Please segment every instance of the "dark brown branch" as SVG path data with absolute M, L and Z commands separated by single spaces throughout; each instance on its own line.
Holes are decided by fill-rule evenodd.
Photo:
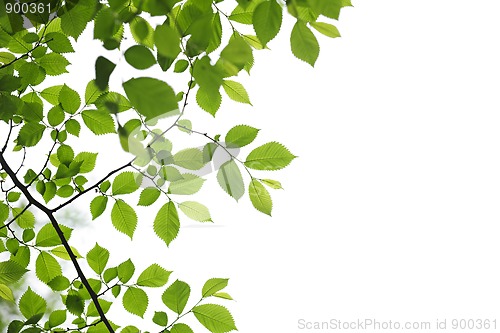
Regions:
M 54 212 L 39 202 L 32 196 L 27 187 L 25 187 L 17 177 L 17 176 L 8 164 L 3 155 L 3 153 L 0 153 L 0 164 L 2 167 L 12 180 L 16 186 L 25 196 L 30 204 L 36 207 L 44 213 L 49 219 L 58 236 L 67 252 L 68 253 L 82 283 L 85 287 L 91 297 L 92 300 L 101 319 L 110 333 L 115 333 L 103 310 L 99 302 L 96 294 L 90 285 L 78 262 L 76 257 L 61 229 L 54 215 Z

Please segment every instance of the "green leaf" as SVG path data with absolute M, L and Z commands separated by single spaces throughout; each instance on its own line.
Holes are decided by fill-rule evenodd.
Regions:
M 45 38 L 47 46 L 54 52 L 59 53 L 69 53 L 74 52 L 74 50 L 67 36 L 62 33 L 58 32 L 51 32 L 46 34 Z
M 0 263 L 0 283 L 9 285 L 20 280 L 27 270 L 16 262 L 12 261 L 5 261 Z
M 270 187 L 270 188 L 277 189 L 283 189 L 281 183 L 279 181 L 268 179 L 260 179 L 261 182 L 266 185 Z
M 214 278 L 207 280 L 202 289 L 202 296 L 203 298 L 211 296 L 223 289 L 227 286 L 229 279 L 215 278 Z
M 67 251 L 66 251 L 65 247 L 61 245 L 61 246 L 54 248 L 50 251 L 51 253 L 60 258 L 66 260 L 71 260 L 71 258 Z M 77 259 L 82 258 L 83 258 L 77 250 L 77 249 L 71 246 L 70 248 Z
M 68 166 L 70 165 L 70 164 L 74 159 L 74 152 L 72 148 L 70 146 L 66 145 L 61 145 L 57 150 L 57 157 L 60 163 L 64 164 Z
M 150 48 L 154 48 L 154 39 L 153 37 L 154 31 L 150 24 L 143 18 L 137 15 L 130 23 L 131 32 L 133 37 L 135 41 Z
M 95 70 L 96 76 L 95 82 L 97 86 L 101 91 L 105 91 L 108 85 L 110 76 L 116 67 L 116 65 L 108 59 L 100 55 L 96 60 L 95 66 Z
M 87 173 L 93 171 L 95 167 L 97 155 L 99 155 L 97 153 L 84 152 L 78 153 L 74 159 L 75 162 L 82 162 L 81 166 L 80 167 L 80 173 Z
M 54 310 L 56 311 L 52 311 L 49 318 L 48 324 L 50 328 L 56 327 L 64 323 L 66 320 L 67 315 L 65 314 L 68 313 L 64 310 Z
M 141 206 L 149 206 L 153 204 L 159 197 L 161 193 L 157 188 L 153 187 L 150 187 L 146 188 L 141 192 L 139 201 L 138 205 Z
M 271 216 L 272 208 L 272 200 L 270 195 L 266 188 L 256 179 L 253 179 L 249 186 L 249 193 L 250 199 L 254 207 L 261 212 Z
M 228 148 L 240 148 L 245 146 L 249 144 L 254 141 L 259 131 L 259 129 L 246 125 L 237 125 L 229 130 L 225 137 L 225 141 Z
M 70 7 L 70 10 L 66 5 L 60 15 L 61 21 L 61 27 L 64 33 L 75 38 L 75 40 L 79 37 L 84 30 L 87 24 L 93 17 L 95 13 L 97 1 L 78 1 L 75 5 Z
M 60 102 L 63 109 L 67 112 L 71 114 L 73 114 L 77 112 L 80 106 L 81 102 L 81 100 L 79 94 L 75 91 L 67 86 L 68 85 L 63 85 L 59 93 L 59 102 Z
M 21 214 L 23 215 L 18 216 L 23 210 L 22 208 L 12 208 L 12 214 L 13 216 L 17 216 L 16 222 L 19 226 L 20 227 L 24 229 L 31 229 L 34 227 L 35 223 L 35 217 L 33 213 L 28 210 Z
M 183 179 L 176 181 L 171 182 L 169 186 L 169 193 L 173 194 L 186 195 L 194 194 L 200 190 L 205 180 L 205 179 L 193 174 L 183 174 Z
M 229 80 L 224 80 L 222 85 L 227 95 L 233 100 L 237 102 L 244 103 L 252 105 L 251 103 L 247 92 L 241 83 Z
M 47 283 L 47 284 L 52 290 L 57 291 L 62 291 L 68 289 L 70 285 L 70 283 L 69 279 L 63 276 L 57 276 Z
M 60 265 L 54 257 L 50 254 L 46 252 L 41 252 L 38 256 L 36 260 L 36 275 L 42 282 L 47 283 L 56 277 L 62 275 L 62 270 Z
M 180 228 L 180 224 L 177 211 L 174 202 L 170 201 L 159 209 L 155 219 L 153 227 L 156 234 L 161 239 L 165 242 L 167 246 L 176 238 Z
M 175 323 L 177 324 L 173 325 L 170 331 L 170 333 L 194 333 L 192 329 L 187 325 L 183 323 Z
M 224 307 L 220 305 L 214 304 L 205 304 L 194 307 L 192 311 L 200 323 L 212 333 L 224 333 L 229 332 L 233 330 L 237 330 L 232 316 L 228 310 Z
M 169 26 L 165 25 L 158 25 L 154 33 L 154 39 L 158 52 L 163 56 L 171 59 L 175 59 L 181 50 L 180 45 L 180 38 L 178 34 L 174 29 Z
M 166 289 L 162 296 L 162 300 L 165 305 L 171 310 L 178 314 L 182 313 L 186 305 L 189 298 L 190 292 L 190 288 L 188 284 L 180 280 L 176 280 L 175 282 Z
M 156 118 L 170 116 L 179 112 L 177 99 L 173 90 L 167 83 L 153 78 L 144 77 L 140 78 L 134 78 L 129 80 L 122 85 L 131 103 L 139 113 L 145 116 L 147 121 Z
M 67 297 L 66 296 L 65 305 L 69 312 L 77 316 L 80 316 L 83 312 L 85 304 L 83 299 L 82 298 L 76 291 L 70 290 Z
M 118 31 L 119 27 L 119 22 L 118 24 L 117 18 L 114 12 L 109 7 L 105 6 L 101 8 L 98 14 L 95 18 L 94 23 L 95 23 L 94 28 L 94 39 L 101 39 L 102 41 L 106 41 L 112 38 L 114 34 Z
M 139 175 L 129 171 L 120 174 L 113 180 L 112 189 L 112 194 L 114 195 L 127 194 L 132 193 L 139 189 L 139 185 L 140 185 L 142 181 L 142 177 Z
M 227 293 L 223 292 L 219 292 L 212 295 L 215 297 L 216 297 L 229 300 L 233 300 L 233 298 Z
M 245 190 L 244 185 L 243 179 L 241 173 L 237 164 L 231 159 L 223 164 L 219 169 L 217 175 L 217 179 L 219 184 L 223 190 L 238 201 L 243 195 Z
M 199 106 L 204 110 L 214 116 L 220 107 L 222 99 L 221 93 L 217 90 L 207 89 L 200 87 L 197 92 L 196 96 L 196 100 Z
M 254 149 L 248 156 L 244 164 L 249 168 L 257 170 L 278 170 L 288 166 L 293 159 L 296 158 L 288 149 L 281 144 L 276 142 L 270 142 Z
M 87 313 L 87 316 L 94 317 L 98 317 L 100 316 L 95 305 L 95 303 L 91 302 L 89 305 Z M 112 304 L 113 303 L 102 299 L 99 299 L 99 303 L 104 313 L 107 313 Z
M 7 194 L 7 198 L 9 202 L 14 202 L 18 201 L 21 195 L 21 193 L 19 192 L 10 192 Z
M 155 313 L 152 320 L 153 320 L 154 323 L 160 326 L 166 327 L 168 324 L 168 317 L 166 313 L 162 311 L 161 312 L 155 311 Z
M 134 209 L 128 204 L 121 200 L 117 200 L 114 205 L 112 209 L 111 216 L 112 223 L 115 228 L 119 231 L 127 235 L 132 239 L 135 230 L 137 225 L 138 220 L 137 215 Z
M 319 32 L 326 36 L 333 38 L 341 37 L 340 33 L 337 28 L 333 25 L 327 23 L 319 22 L 312 22 L 309 24 Z
M 298 20 L 295 24 L 292 30 L 291 35 L 291 45 L 292 53 L 299 59 L 304 61 L 308 63 L 313 67 L 319 55 L 319 45 L 317 39 L 311 31 L 304 22 Z
M 25 318 L 29 319 L 35 316 L 44 314 L 46 310 L 46 301 L 42 297 L 36 294 L 29 286 L 27 290 L 21 297 L 19 303 L 19 308 L 21 312 Z
M 142 289 L 134 287 L 129 287 L 125 293 L 123 297 L 123 305 L 126 310 L 131 313 L 143 318 L 148 306 L 148 297 L 146 293 Z
M 274 0 L 262 2 L 258 5 L 253 13 L 252 19 L 255 32 L 257 36 L 264 46 L 275 37 L 278 33 L 281 27 L 282 21 L 282 7 Z
M 127 62 L 132 66 L 137 69 L 142 70 L 146 69 L 156 64 L 156 60 L 151 51 L 147 47 L 140 45 L 134 45 L 125 51 L 124 55 Z
M 0 298 L 13 302 L 14 302 L 14 297 L 11 289 L 7 286 L 3 284 L 0 284 Z
M 94 134 L 99 135 L 110 133 L 116 133 L 115 124 L 110 114 L 106 112 L 102 111 L 92 110 L 87 111 L 82 111 L 82 118 L 85 124 Z
M 244 68 L 247 63 L 253 59 L 251 47 L 246 43 L 242 37 L 237 37 L 233 35 L 228 44 L 222 51 L 220 56 L 222 61 L 230 65 L 235 67 L 238 71 Z
M 91 201 L 90 208 L 90 209 L 93 221 L 94 220 L 101 215 L 102 215 L 106 208 L 108 200 L 108 196 L 97 196 Z
M 46 223 L 40 230 L 37 235 L 36 240 L 36 246 L 43 247 L 50 247 L 60 245 L 61 243 L 59 236 L 54 228 L 51 223 Z M 72 229 L 60 224 L 59 225 L 60 229 L 61 229 L 66 240 L 70 240 Z
M 128 259 L 128 260 L 120 264 L 117 268 L 117 272 L 119 280 L 123 283 L 127 283 L 132 277 L 135 271 L 135 267 L 131 259 Z
M 73 195 L 74 191 L 73 187 L 70 185 L 64 185 L 57 190 L 56 194 L 61 197 L 63 198 L 67 198 Z
M 41 139 L 45 130 L 45 126 L 37 123 L 25 123 L 22 127 L 19 133 L 17 140 L 17 144 L 23 146 L 27 147 L 31 147 L 36 146 Z
M 57 85 L 59 86 L 55 86 L 49 87 L 40 92 L 40 96 L 53 105 L 58 105 L 59 103 L 59 94 L 63 86 L 61 85 Z
M 137 280 L 137 285 L 147 287 L 161 287 L 167 283 L 169 277 L 172 272 L 164 269 L 157 264 L 152 264 L 141 273 Z
M 211 218 L 210 213 L 207 207 L 200 203 L 193 201 L 186 201 L 179 204 L 179 207 L 184 214 L 188 217 L 196 221 L 203 222 L 212 222 Z
M 181 59 L 177 61 L 174 66 L 174 72 L 177 73 L 181 73 L 185 71 L 188 67 L 189 66 L 189 62 L 188 61 L 184 59 Z
M 67 72 L 66 67 L 71 64 L 65 57 L 57 53 L 50 53 L 45 55 L 38 60 L 39 65 L 44 68 L 47 75 L 56 76 Z
M 95 247 L 88 252 L 87 257 L 87 261 L 89 265 L 97 274 L 101 274 L 104 270 L 108 261 L 109 257 L 109 251 L 106 249 L 101 247 L 96 243 Z
M 188 148 L 179 151 L 173 156 L 175 165 L 191 170 L 198 170 L 202 168 L 205 164 L 203 160 L 203 154 L 201 150 L 197 148 Z
M 86 87 L 85 94 L 85 104 L 88 105 L 92 104 L 104 93 L 100 89 L 96 82 L 96 80 L 90 80 Z
M 50 109 L 47 116 L 49 124 L 52 126 L 56 126 L 60 124 L 64 121 L 65 117 L 64 111 L 59 104 Z

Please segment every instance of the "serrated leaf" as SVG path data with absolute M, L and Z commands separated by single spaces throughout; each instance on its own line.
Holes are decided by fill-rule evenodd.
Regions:
M 129 287 L 125 293 L 123 297 L 123 305 L 126 310 L 131 313 L 143 318 L 148 306 L 148 297 L 146 293 L 142 289 L 134 287 Z
M 35 316 L 44 314 L 46 310 L 46 301 L 42 297 L 36 294 L 29 286 L 27 290 L 21 297 L 19 303 L 19 308 L 21 312 L 25 318 L 29 319 Z
M 180 45 L 180 38 L 176 30 L 167 25 L 160 25 L 155 28 L 154 34 L 154 39 L 158 52 L 163 56 L 171 59 L 175 59 L 181 50 Z
M 210 213 L 207 207 L 200 203 L 193 201 L 186 201 L 179 204 L 179 207 L 184 214 L 188 217 L 196 221 L 203 222 L 212 222 L 211 218 Z
M 89 305 L 87 313 L 87 316 L 95 317 L 99 317 L 100 316 L 95 305 L 95 303 L 91 302 Z M 99 303 L 104 313 L 107 313 L 109 310 L 112 304 L 112 302 L 101 299 L 99 299 Z
M 148 187 L 150 188 L 146 188 L 141 192 L 140 197 L 138 204 L 140 206 L 149 206 L 153 204 L 159 197 L 161 193 L 157 188 L 153 187 Z
M 81 102 L 81 100 L 79 94 L 74 90 L 70 88 L 66 85 L 64 84 L 59 93 L 58 99 L 61 104 L 62 108 L 67 112 L 71 114 L 73 114 L 77 112 L 80 106 Z
M 154 323 L 160 326 L 166 327 L 168 324 L 168 317 L 166 313 L 162 311 L 159 312 L 157 311 L 156 310 L 152 320 Z
M 112 194 L 114 195 L 129 194 L 134 192 L 139 189 L 139 186 L 142 180 L 141 177 L 134 173 L 129 171 L 122 173 L 115 177 L 113 181 L 112 188 Z
M 13 216 L 17 216 L 16 223 L 23 229 L 31 229 L 34 227 L 35 223 L 35 217 L 33 213 L 28 210 L 24 211 L 22 215 L 18 216 L 24 210 L 21 208 L 12 208 L 12 214 Z
M 50 328 L 56 327 L 64 323 L 65 322 L 67 317 L 66 313 L 68 313 L 64 310 L 55 310 L 51 312 L 49 319 L 48 324 Z
M 237 164 L 232 159 L 222 164 L 217 173 L 217 178 L 218 182 L 222 189 L 232 197 L 238 200 L 242 197 L 245 191 L 243 179 L 241 173 Z
M 213 278 L 206 281 L 202 289 L 202 296 L 203 298 L 211 296 L 223 289 L 227 286 L 229 279 L 215 278 Z
M 134 209 L 129 205 L 125 202 L 121 200 L 117 200 L 114 205 L 111 214 L 111 218 L 113 226 L 119 231 L 127 235 L 132 239 L 137 225 L 138 220 L 137 215 Z
M 131 103 L 139 113 L 146 117 L 146 121 L 157 118 L 166 117 L 179 113 L 178 103 L 173 89 L 166 83 L 157 79 L 145 77 L 140 78 L 134 78 L 129 80 L 122 85 Z
M 37 235 L 36 240 L 36 246 L 45 247 L 50 247 L 60 245 L 61 243 L 59 236 L 54 228 L 51 223 L 46 223 L 40 230 Z M 59 226 L 63 233 L 66 240 L 67 240 L 71 237 L 72 229 L 60 224 Z
M 39 65 L 44 68 L 47 75 L 56 76 L 67 72 L 66 67 L 71 64 L 65 57 L 57 53 L 50 53 L 45 55 L 38 60 Z
M 19 281 L 22 277 L 28 270 L 26 269 L 16 262 L 12 261 L 5 261 L 0 263 L 0 283 L 8 285 L 13 283 Z
M 288 166 L 293 159 L 296 158 L 288 149 L 281 144 L 276 142 L 270 142 L 256 148 L 250 153 L 246 159 L 245 164 L 248 168 L 259 170 L 278 170 Z
M 3 284 L 0 284 L 0 298 L 1 298 L 8 301 L 14 302 L 14 296 L 11 289 L 7 286 Z
M 196 94 L 196 100 L 199 106 L 204 110 L 214 116 L 220 107 L 222 99 L 221 93 L 217 90 L 205 89 L 200 87 Z
M 90 80 L 86 87 L 85 94 L 85 105 L 89 105 L 94 103 L 104 92 L 100 90 L 99 86 L 97 85 L 96 80 Z
M 101 274 L 104 270 L 108 261 L 109 257 L 109 252 L 107 249 L 100 247 L 96 242 L 96 244 L 93 249 L 90 250 L 87 255 L 87 261 L 89 265 L 97 274 Z
M 212 333 L 224 333 L 229 332 L 233 330 L 237 330 L 232 316 L 228 310 L 224 307 L 220 305 L 214 304 L 202 304 L 204 305 L 199 305 L 193 308 L 192 312 L 200 323 Z
M 274 0 L 261 2 L 254 10 L 252 20 L 255 32 L 257 36 L 264 46 L 275 37 L 278 33 L 281 27 L 282 21 L 282 12 L 283 10 L 279 4 Z
M 70 7 L 70 10 L 66 5 L 60 15 L 61 21 L 61 27 L 64 33 L 75 38 L 75 40 L 79 37 L 84 30 L 88 22 L 92 19 L 96 9 L 94 1 L 80 1 L 75 5 Z
M 85 124 L 94 134 L 99 135 L 111 133 L 116 133 L 114 121 L 110 114 L 103 111 L 94 110 L 82 111 L 82 118 Z
M 25 123 L 22 127 L 19 133 L 17 140 L 17 145 L 28 147 L 32 147 L 37 145 L 41 139 L 46 128 L 44 125 L 30 122 L 31 123 Z
M 67 260 L 71 260 L 71 258 L 64 246 L 60 246 L 51 250 L 50 252 L 56 256 L 62 259 Z M 77 249 L 71 246 L 71 249 L 76 258 L 83 258 L 79 252 L 78 253 Z
M 228 80 L 224 80 L 222 85 L 227 95 L 233 100 L 237 102 L 244 103 L 252 105 L 249 98 L 247 91 L 245 89 L 242 84 L 235 81 Z
M 123 283 L 127 283 L 132 277 L 135 271 L 135 267 L 133 263 L 129 258 L 128 260 L 124 262 L 117 266 L 117 272 L 119 280 Z
M 132 35 L 135 41 L 150 48 L 154 48 L 154 40 L 153 36 L 154 30 L 151 26 L 146 20 L 139 16 L 136 16 L 130 23 L 130 27 Z
M 166 289 L 162 296 L 162 300 L 165 305 L 171 310 L 178 314 L 182 313 L 186 305 L 190 295 L 190 288 L 188 284 L 180 280 L 176 280 L 175 282 Z
M 297 58 L 306 62 L 313 66 L 318 58 L 320 49 L 319 48 L 319 43 L 314 35 L 304 22 L 298 20 L 295 24 L 292 30 L 290 39 L 292 52 Z
M 75 156 L 74 161 L 77 162 L 83 162 L 81 163 L 79 172 L 82 173 L 87 173 L 93 171 L 95 167 L 97 155 L 99 155 L 97 153 L 83 152 L 80 153 Z
M 74 52 L 73 46 L 71 44 L 67 36 L 62 33 L 58 32 L 51 32 L 46 34 L 45 38 L 47 46 L 54 52 L 59 53 L 69 53 Z
M 175 165 L 191 170 L 198 170 L 202 168 L 205 164 L 203 160 L 203 154 L 201 150 L 197 148 L 189 148 L 178 151 L 173 157 Z
M 170 201 L 160 208 L 155 218 L 153 228 L 158 237 L 164 241 L 168 245 L 176 238 L 180 228 L 180 224 L 177 211 L 174 202 Z
M 101 215 L 102 215 L 106 208 L 108 200 L 108 197 L 104 196 L 99 196 L 94 198 L 91 202 L 90 207 L 92 218 L 94 220 Z
M 214 293 L 213 296 L 216 297 L 229 300 L 233 300 L 233 299 L 228 293 L 222 292 L 216 292 L 218 293 Z
M 183 323 L 177 323 L 173 325 L 170 331 L 170 333 L 194 333 L 192 329 L 187 325 Z
M 333 25 L 327 23 L 321 22 L 311 22 L 310 25 L 319 32 L 326 36 L 333 38 L 341 37 L 340 33 L 337 28 Z
M 249 193 L 250 199 L 254 207 L 261 212 L 271 216 L 272 208 L 272 200 L 270 195 L 266 188 L 256 179 L 253 179 L 249 185 Z
M 60 265 L 57 261 L 53 256 L 46 252 L 41 252 L 38 256 L 36 260 L 36 275 L 42 282 L 47 283 L 54 279 L 56 277 L 62 275 L 62 270 Z
M 254 141 L 259 131 L 259 129 L 246 125 L 237 125 L 230 129 L 226 135 L 225 140 L 227 147 L 232 148 L 240 148 L 245 146 L 249 144 Z
M 203 185 L 206 180 L 194 174 L 183 174 L 183 179 L 171 182 L 168 189 L 169 193 L 173 194 L 184 195 L 190 195 L 195 193 L 199 191 Z
M 170 275 L 172 272 L 164 269 L 157 264 L 152 264 L 141 273 L 137 280 L 137 285 L 141 286 L 150 287 L 160 287 L 166 284 Z
M 281 183 L 279 181 L 268 179 L 260 179 L 261 182 L 266 185 L 270 187 L 270 188 L 277 189 L 283 189 Z

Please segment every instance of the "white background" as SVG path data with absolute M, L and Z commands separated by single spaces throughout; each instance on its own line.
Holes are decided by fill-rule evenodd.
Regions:
M 196 199 L 210 206 L 215 225 L 208 228 L 185 222 L 177 239 L 168 250 L 153 234 L 151 228 L 138 232 L 133 242 L 113 230 L 105 217 L 91 223 L 105 229 L 76 240 L 86 253 L 98 240 L 100 244 L 111 248 L 110 241 L 124 248 L 112 257 L 111 264 L 117 264 L 132 256 L 139 272 L 154 260 L 176 273 L 172 276 L 192 284 L 195 296 L 188 305 L 194 304 L 204 281 L 211 277 L 230 277 L 230 284 L 227 290 L 237 301 L 225 304 L 232 310 L 240 332 L 301 332 L 297 320 L 319 321 L 373 318 L 382 321 L 435 321 L 439 319 L 497 319 L 500 326 L 500 280 L 498 235 L 500 188 L 500 94 L 499 2 L 482 0 L 395 1 L 356 1 L 353 8 L 344 8 L 339 25 L 343 38 L 333 40 L 320 36 L 321 53 L 315 69 L 294 58 L 289 50 L 288 37 L 292 22 L 288 19 L 282 36 L 269 44 L 272 51 L 260 51 L 250 78 L 243 78 L 254 108 L 225 102 L 215 121 L 197 109 L 193 100 L 185 113 L 195 129 L 223 134 L 233 125 L 244 123 L 261 129 L 256 144 L 275 140 L 284 143 L 298 158 L 285 170 L 256 176 L 280 179 L 286 191 L 272 191 L 274 203 L 273 219 L 254 211 L 246 196 L 237 204 L 219 189 L 213 173 Z M 92 67 L 95 57 L 87 55 L 73 61 L 68 84 L 83 87 L 93 75 Z M 151 226 L 155 211 L 141 210 L 140 226 Z M 100 148 L 107 142 L 110 154 L 116 154 L 116 139 L 109 136 L 98 141 Z M 107 166 L 118 166 L 118 155 L 109 155 Z M 92 196 L 80 203 L 83 212 Z M 95 142 L 80 150 L 96 150 Z M 121 310 L 116 312 L 123 319 L 130 316 Z M 162 309 L 151 307 L 147 316 Z M 151 303 L 159 304 L 160 292 Z M 155 251 L 144 251 L 144 246 L 151 246 Z

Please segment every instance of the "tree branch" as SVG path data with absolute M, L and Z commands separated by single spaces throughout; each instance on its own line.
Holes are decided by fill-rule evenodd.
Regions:
M 91 297 L 92 300 L 101 319 L 110 333 L 115 333 L 103 310 L 99 302 L 96 294 L 90 285 L 78 262 L 76 257 L 61 229 L 54 215 L 54 212 L 39 202 L 32 196 L 27 187 L 22 184 L 15 173 L 8 164 L 3 155 L 3 153 L 0 153 L 0 164 L 16 186 L 25 196 L 30 204 L 36 207 L 44 213 L 49 219 L 51 223 L 68 254 L 75 268 L 82 283 L 85 287 Z

